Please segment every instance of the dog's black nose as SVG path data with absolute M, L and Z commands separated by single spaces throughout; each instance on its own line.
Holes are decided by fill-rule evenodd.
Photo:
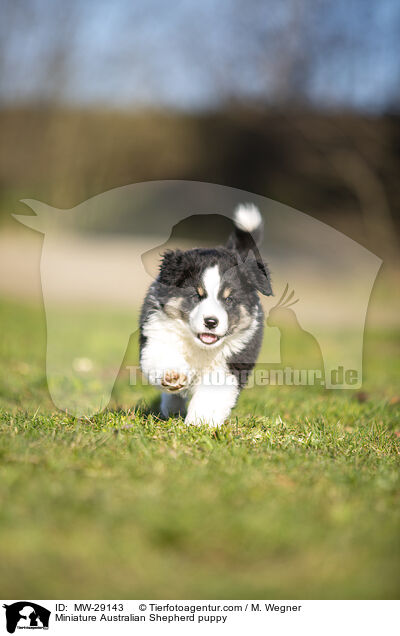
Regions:
M 205 326 L 209 329 L 211 329 L 215 328 L 218 324 L 219 320 L 215 317 L 211 316 L 212 317 L 208 317 L 204 318 L 204 322 Z

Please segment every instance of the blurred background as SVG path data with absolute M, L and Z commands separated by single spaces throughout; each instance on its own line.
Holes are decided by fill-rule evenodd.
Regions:
M 23 210 L 19 198 L 37 198 L 57 207 L 69 208 L 105 190 L 130 183 L 159 179 L 188 179 L 212 182 L 255 192 L 294 207 L 336 227 L 387 260 L 396 261 L 400 198 L 399 165 L 400 135 L 400 5 L 394 0 L 368 3 L 363 0 L 287 0 L 250 0 L 245 7 L 238 0 L 204 1 L 201 5 L 185 0 L 170 5 L 156 0 L 146 2 L 104 1 L 3 0 L 0 30 L 0 215 L 2 226 L 16 227 L 9 213 Z M 124 231 L 123 224 L 112 227 Z
M 186 0 L 170 5 L 154 0 L 148 2 L 104 1 L 3 0 L 0 34 L 0 293 L 9 298 L 42 302 L 39 266 L 43 236 L 17 223 L 10 213 L 33 214 L 20 199 L 37 199 L 57 208 L 71 208 L 105 191 L 130 184 L 158 180 L 201 181 L 244 190 L 307 213 L 352 238 L 384 261 L 370 308 L 369 324 L 380 327 L 397 324 L 400 308 L 394 292 L 399 279 L 400 137 L 400 5 L 395 0 L 367 3 L 362 0 L 287 0 L 252 0 L 244 6 L 237 0 L 205 1 L 199 6 Z M 173 218 L 171 203 L 154 205 L 150 213 L 141 214 L 140 200 L 137 206 L 113 204 L 105 215 L 99 208 L 94 223 L 80 225 L 81 236 L 68 242 L 64 234 L 54 246 L 55 260 L 51 267 L 61 281 L 62 266 L 70 279 L 73 261 L 76 282 L 55 285 L 56 301 L 103 301 L 131 309 L 132 297 L 126 298 L 130 279 L 134 278 L 140 291 L 135 299 L 137 308 L 151 279 L 140 264 L 140 255 L 153 248 L 155 265 L 165 242 L 165 219 Z M 179 241 L 205 242 L 210 231 L 182 224 Z M 78 293 L 88 261 L 99 274 L 100 293 L 90 279 L 86 289 Z M 124 274 L 105 296 L 103 280 L 116 262 Z M 334 278 L 339 256 L 332 247 L 326 274 Z M 290 247 L 291 258 L 305 263 L 304 249 Z M 323 316 L 319 292 L 316 285 L 314 315 Z M 130 265 L 134 252 L 138 257 L 136 271 Z M 288 263 L 288 254 L 282 249 L 281 260 Z M 340 289 L 334 303 L 343 304 Z M 311 267 L 306 275 L 314 285 Z M 188 215 L 193 202 L 188 194 Z

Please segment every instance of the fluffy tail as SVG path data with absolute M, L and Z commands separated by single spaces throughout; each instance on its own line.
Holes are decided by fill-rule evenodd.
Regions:
M 272 295 L 272 291 L 269 271 L 267 266 L 264 262 L 258 248 L 262 240 L 263 234 L 263 222 L 259 209 L 253 204 L 241 204 L 235 209 L 233 218 L 235 227 L 227 242 L 227 247 L 237 251 L 243 264 L 246 268 L 250 280 L 259 291 L 265 295 Z
M 233 218 L 235 227 L 234 231 L 228 239 L 227 246 L 230 249 L 235 249 L 242 254 L 246 254 L 257 246 L 261 244 L 263 235 L 263 221 L 259 209 L 253 204 L 250 203 L 246 204 L 241 204 L 235 209 Z

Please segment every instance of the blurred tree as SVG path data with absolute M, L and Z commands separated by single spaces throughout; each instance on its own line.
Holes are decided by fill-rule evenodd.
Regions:
M 0 96 L 3 103 L 17 99 L 44 102 L 66 100 L 82 103 L 134 104 L 147 103 L 194 109 L 233 100 L 255 100 L 281 107 L 310 103 L 315 107 L 348 107 L 379 110 L 399 107 L 400 49 L 400 6 L 397 0 L 382 0 L 378 3 L 368 3 L 363 0 L 298 0 L 249 0 L 245 6 L 238 0 L 205 0 L 199 5 L 187 0 L 171 5 L 158 0 L 143 2 L 92 0 L 63 2 L 59 0 L 3 0 L 0 33 Z
M 349 191 L 354 207 L 362 213 L 372 249 L 375 242 L 395 254 L 394 193 L 389 194 L 387 182 L 394 183 L 399 150 L 394 139 L 390 146 L 386 136 L 393 127 L 364 124 L 360 117 L 354 135 L 350 123 L 334 117 L 318 117 L 317 112 L 347 108 L 379 115 L 389 108 L 398 112 L 400 95 L 400 4 L 395 0 L 368 3 L 363 0 L 250 0 L 245 4 L 236 0 L 205 0 L 200 4 L 185 0 L 171 5 L 157 0 L 140 1 L 72 0 L 2 0 L 2 19 L 0 23 L 0 103 L 3 107 L 0 173 L 3 189 L 34 182 L 57 205 L 76 202 L 104 189 L 135 180 L 162 178 L 192 178 L 213 180 L 274 196 L 299 207 L 310 200 L 302 194 L 311 187 L 324 193 L 315 197 L 315 206 L 335 208 L 343 190 Z M 104 105 L 147 107 L 132 120 L 125 114 L 104 114 Z M 311 110 L 311 118 L 294 117 L 294 110 Z M 152 109 L 168 106 L 170 110 L 157 118 Z M 22 104 L 30 104 L 30 114 L 17 116 Z M 220 110 L 222 114 L 198 114 L 202 110 Z M 376 134 L 380 140 L 371 144 L 369 136 Z M 172 107 L 182 114 L 171 115 Z

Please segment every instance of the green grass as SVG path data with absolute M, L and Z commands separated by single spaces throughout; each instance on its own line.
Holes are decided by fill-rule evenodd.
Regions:
M 153 404 L 157 392 L 151 387 L 130 387 L 122 369 L 108 410 L 89 419 L 76 420 L 54 409 L 48 396 L 44 370 L 45 331 L 41 309 L 4 302 L 0 308 L 2 331 L 0 381 L 0 598 L 397 598 L 400 590 L 400 539 L 399 406 L 395 390 L 399 372 L 398 332 L 385 330 L 369 333 L 365 349 L 365 402 L 350 392 L 285 387 L 255 388 L 244 391 L 229 423 L 219 430 L 186 427 L 180 419 L 163 422 L 154 414 L 146 415 L 146 404 Z M 133 337 L 123 364 L 134 364 L 138 349 Z

